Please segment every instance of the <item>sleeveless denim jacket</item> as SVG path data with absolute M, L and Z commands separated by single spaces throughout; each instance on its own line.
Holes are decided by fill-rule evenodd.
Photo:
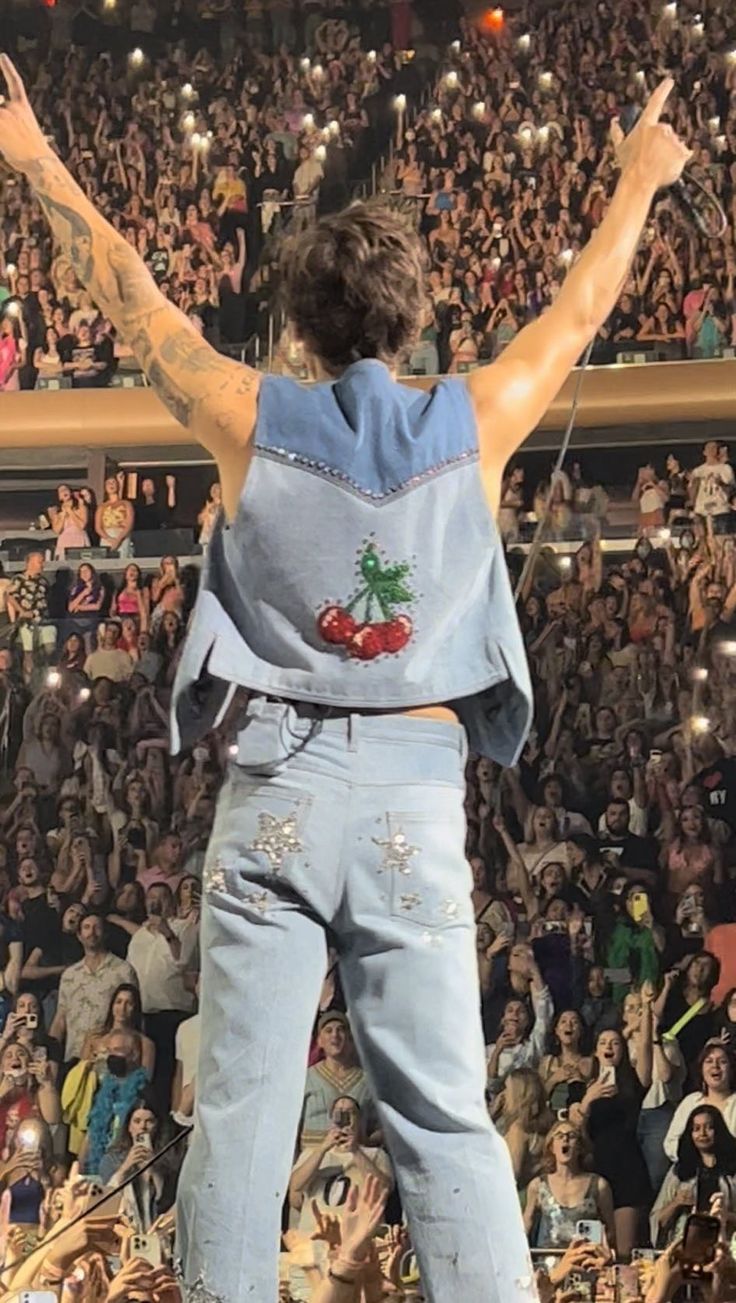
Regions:
M 188 747 L 222 719 L 238 685 L 261 694 L 351 710 L 395 710 L 446 703 L 458 713 L 472 749 L 508 765 L 518 758 L 532 718 L 532 690 L 503 551 L 482 487 L 475 416 L 465 384 L 457 379 L 442 380 L 430 393 L 395 383 L 384 364 L 366 359 L 349 367 L 337 381 L 306 387 L 284 377 L 265 376 L 260 387 L 253 460 L 233 524 L 217 521 L 203 567 L 200 589 L 175 681 L 172 709 L 172 748 Z

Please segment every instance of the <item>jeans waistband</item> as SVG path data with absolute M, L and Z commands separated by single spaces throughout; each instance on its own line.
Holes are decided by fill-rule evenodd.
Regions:
M 467 754 L 467 742 L 465 730 L 460 724 L 426 717 L 381 712 L 369 713 L 352 711 L 306 702 L 278 700 L 259 696 L 250 698 L 244 710 L 243 720 L 259 718 L 282 722 L 294 736 L 329 735 L 345 739 L 353 748 L 358 742 L 367 743 L 374 742 L 437 746 L 450 749 L 465 758 Z

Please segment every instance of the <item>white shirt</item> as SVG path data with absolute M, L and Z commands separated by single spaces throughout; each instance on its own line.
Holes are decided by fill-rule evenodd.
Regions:
M 547 1039 L 554 1015 L 552 998 L 548 987 L 544 986 L 539 992 L 531 991 L 531 1001 L 535 1018 L 534 1025 L 529 1036 L 519 1044 L 501 1050 L 496 1071 L 496 1081 L 503 1081 L 511 1071 L 523 1067 L 537 1067 L 545 1051 Z M 491 1059 L 495 1044 L 487 1047 L 487 1062 Z
M 196 1075 L 200 1041 L 200 1015 L 196 1013 L 193 1017 L 180 1024 L 177 1030 L 175 1053 L 176 1058 L 182 1065 L 182 1087 L 186 1087 L 195 1080 Z
M 186 920 L 173 918 L 168 921 L 172 931 L 180 941 L 180 956 L 175 959 L 168 941 L 159 933 L 153 932 L 145 924 L 132 936 L 128 950 L 128 960 L 135 970 L 139 983 L 144 1014 L 174 1010 L 193 1012 L 195 996 L 184 988 L 184 974 L 196 967 L 197 926 Z
M 339 1217 L 344 1209 L 351 1187 L 355 1186 L 360 1189 L 366 1177 L 366 1173 L 355 1161 L 353 1153 L 347 1150 L 331 1149 L 323 1157 L 319 1167 L 302 1193 L 303 1199 L 299 1213 L 299 1230 L 309 1235 L 317 1228 L 312 1203 L 316 1204 L 320 1212 Z M 360 1146 L 361 1151 L 380 1173 L 389 1185 L 393 1186 L 393 1175 L 390 1160 L 386 1152 L 381 1148 Z M 297 1173 L 300 1167 L 315 1151 L 307 1146 L 300 1154 L 292 1172 Z
M 676 1109 L 664 1140 L 664 1149 L 667 1156 L 672 1162 L 676 1161 L 679 1141 L 685 1131 L 691 1114 L 699 1105 L 707 1103 L 706 1096 L 701 1092 L 697 1091 L 686 1095 Z M 736 1136 L 736 1091 L 727 1098 L 722 1110 L 722 1115 L 728 1129 L 732 1135 Z
M 709 516 L 723 513 L 729 511 L 729 490 L 734 486 L 734 471 L 730 463 L 702 463 L 691 472 L 691 481 L 696 483 L 694 507 L 696 514 Z

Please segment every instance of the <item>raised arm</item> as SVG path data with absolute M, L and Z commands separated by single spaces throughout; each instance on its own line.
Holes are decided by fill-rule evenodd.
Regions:
M 493 365 L 475 370 L 468 382 L 479 421 L 481 452 L 486 474 L 500 477 L 506 462 L 541 419 L 579 357 L 611 313 L 630 268 L 656 191 L 678 179 L 691 154 L 670 128 L 658 122 L 674 83 L 668 77 L 652 95 L 636 126 L 625 140 L 618 122 L 611 130 L 623 172 L 606 216 L 565 281 L 555 301 L 539 319 L 523 329 Z
M 96 210 L 48 144 L 33 113 L 18 72 L 6 55 L 0 55 L 0 66 L 9 94 L 0 108 L 0 151 L 9 166 L 25 174 L 50 222 L 51 228 L 81 282 L 127 342 L 157 393 L 174 417 L 215 456 L 220 472 L 226 512 L 231 517 L 235 512 L 249 460 L 259 376 L 254 370 L 221 356 L 207 343 L 186 316 L 164 298 L 136 252 Z M 95 442 L 92 429 L 86 441 Z

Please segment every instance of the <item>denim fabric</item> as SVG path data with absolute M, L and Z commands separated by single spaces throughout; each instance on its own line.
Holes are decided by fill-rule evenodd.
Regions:
M 302 1100 L 310 1036 L 326 966 L 327 933 L 335 939 L 355 1040 L 373 1092 L 405 1207 L 428 1303 L 516 1303 L 537 1297 L 509 1156 L 487 1116 L 470 869 L 464 858 L 464 733 L 458 726 L 424 719 L 349 715 L 321 718 L 319 710 L 253 701 L 218 806 L 205 869 L 202 932 L 201 1050 L 197 1082 L 196 1126 L 182 1176 L 179 1204 L 179 1253 L 189 1296 L 238 1303 L 275 1303 L 281 1204 L 287 1190 Z
M 641 1109 L 637 1126 L 637 1138 L 648 1172 L 652 1190 L 659 1190 L 670 1167 L 670 1162 L 664 1150 L 664 1141 L 674 1114 L 674 1104 L 666 1103 L 655 1108 Z
M 504 555 L 482 483 L 475 414 L 464 382 L 445 379 L 428 393 L 395 383 L 384 365 L 366 360 L 348 368 L 336 382 L 306 388 L 285 377 L 265 377 L 260 388 L 253 457 L 238 512 L 230 525 L 216 523 L 204 562 L 200 591 L 174 685 L 172 736 L 174 750 L 191 745 L 214 724 L 229 684 L 288 699 L 327 704 L 346 710 L 397 709 L 451 702 L 467 730 L 472 749 L 507 765 L 517 761 L 532 715 L 531 686 Z

